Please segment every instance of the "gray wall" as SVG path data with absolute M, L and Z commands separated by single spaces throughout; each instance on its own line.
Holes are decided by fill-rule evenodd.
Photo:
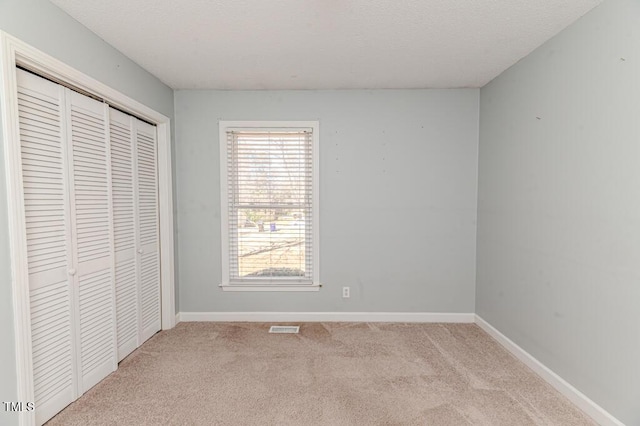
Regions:
M 98 37 L 46 0 L 0 0 L 0 29 L 22 40 L 165 115 L 173 119 L 173 91 L 106 43 Z M 17 401 L 16 385 L 14 333 L 12 304 L 11 275 L 9 259 L 7 210 L 4 159 L 0 158 L 0 341 L 0 401 Z M 6 413 L 0 406 L 0 424 L 5 425 L 17 424 L 18 415 Z M 0 157 L 3 151 L 2 131 L 0 127 Z
M 478 220 L 477 313 L 535 357 L 626 424 L 640 425 L 640 2 L 627 0 L 607 1 L 490 83 L 481 90 L 481 105 Z
M 347 311 L 474 312 L 477 160 L 479 89 L 458 90 L 350 91 L 175 91 L 179 236 L 180 312 L 243 311 Z M 322 289 L 316 293 L 269 293 L 223 292 L 217 287 L 221 279 L 219 150 L 218 119 L 227 120 L 320 120 L 320 255 Z M 341 299 L 341 286 L 351 286 L 351 299 Z

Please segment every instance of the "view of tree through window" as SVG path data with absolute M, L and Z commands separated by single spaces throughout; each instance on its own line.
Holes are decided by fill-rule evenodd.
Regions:
M 310 278 L 311 228 L 312 186 L 311 137 L 307 131 L 281 132 L 234 131 L 229 133 L 228 145 L 229 213 L 231 229 L 230 236 L 231 276 L 237 278 L 271 278 L 275 277 Z

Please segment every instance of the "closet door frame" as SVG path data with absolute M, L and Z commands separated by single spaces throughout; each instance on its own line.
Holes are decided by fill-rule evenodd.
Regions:
M 25 215 L 21 159 L 16 73 L 17 65 L 42 76 L 104 100 L 113 106 L 128 112 L 157 126 L 159 212 L 160 216 L 161 311 L 162 330 L 173 328 L 176 322 L 175 307 L 173 221 L 173 209 L 170 119 L 140 103 L 0 30 L 0 107 L 2 114 L 5 170 L 7 182 L 7 198 L 9 221 L 9 237 L 11 261 L 18 402 L 33 402 L 34 398 L 27 258 Z M 34 411 L 24 411 L 19 414 L 20 424 L 26 426 L 35 424 Z

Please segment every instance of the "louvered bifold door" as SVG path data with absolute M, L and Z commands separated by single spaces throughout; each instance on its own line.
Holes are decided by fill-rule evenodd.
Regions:
M 73 334 L 73 293 L 68 273 L 72 265 L 69 206 L 67 202 L 69 189 L 66 175 L 64 117 L 65 113 L 64 90 L 61 86 L 21 70 L 17 70 L 19 123 L 26 231 L 30 302 L 32 348 L 36 423 L 42 424 L 71 402 L 77 397 L 74 370 L 76 349 Z
M 139 337 L 140 333 L 139 284 L 136 252 L 137 248 L 137 239 L 135 181 L 134 147 L 135 143 L 133 127 L 134 118 L 110 107 L 110 137 L 114 230 L 116 302 L 118 361 L 120 361 L 140 345 Z
M 136 149 L 137 189 L 139 238 L 137 251 L 139 262 L 139 270 L 141 295 L 142 333 L 141 339 L 143 342 L 161 329 L 160 286 L 159 218 L 158 211 L 157 147 L 156 140 L 156 127 L 136 119 L 135 123 L 136 137 Z
M 72 234 L 77 268 L 75 280 L 78 290 L 77 312 L 79 319 L 77 331 L 80 343 L 80 359 L 78 365 L 82 392 L 87 390 L 117 368 L 115 309 L 111 200 L 111 174 L 109 160 L 110 156 L 108 138 L 109 126 L 107 105 L 67 89 L 68 122 L 71 157 L 70 165 Z

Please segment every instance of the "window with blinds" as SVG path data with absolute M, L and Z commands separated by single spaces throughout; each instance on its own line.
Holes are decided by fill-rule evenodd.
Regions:
M 281 290 L 312 289 L 318 287 L 317 272 L 317 208 L 317 149 L 318 123 L 272 123 L 220 122 L 222 174 L 223 289 Z

